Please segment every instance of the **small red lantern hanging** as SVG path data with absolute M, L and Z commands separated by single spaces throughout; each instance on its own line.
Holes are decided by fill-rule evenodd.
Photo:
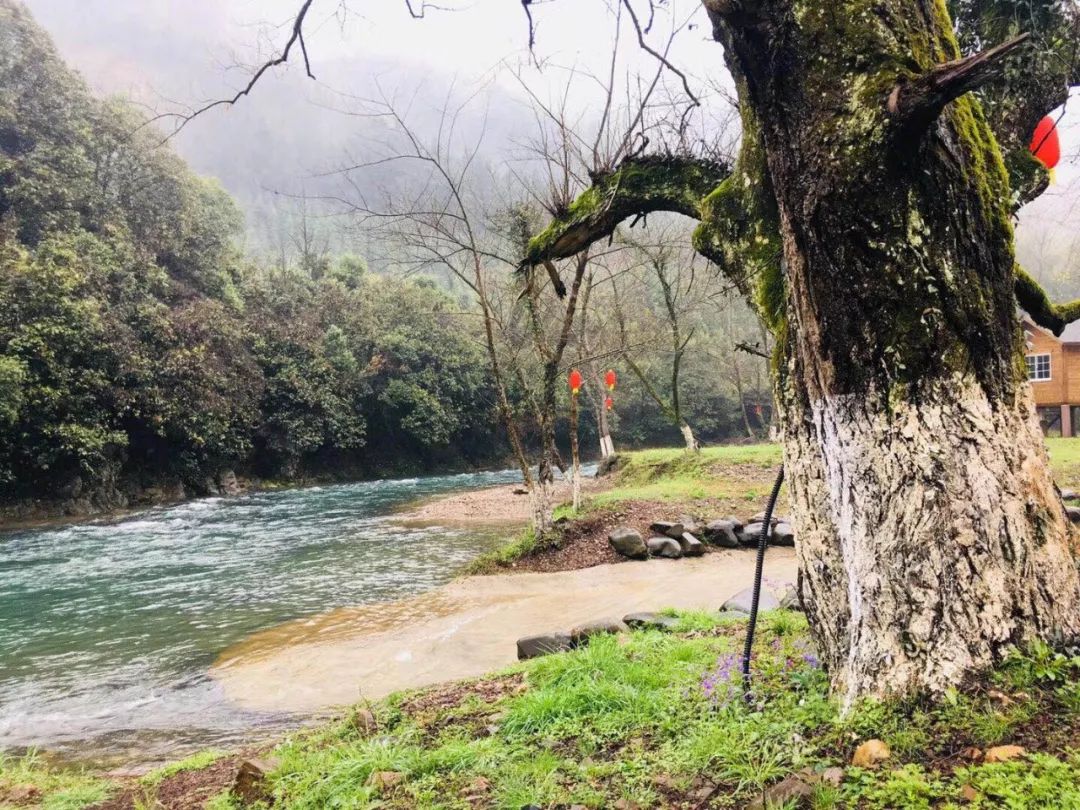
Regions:
M 614 403 L 613 398 L 609 396 L 605 400 L 606 410 L 610 411 L 613 409 Z
M 613 391 L 615 389 L 617 380 L 616 374 L 614 370 L 608 370 L 605 376 L 605 382 L 607 387 L 609 391 Z
M 1034 156 L 1050 170 L 1054 169 L 1060 161 L 1061 153 L 1060 141 L 1055 120 L 1052 116 L 1047 115 L 1038 123 L 1030 145 L 1030 149 Z
M 575 369 L 570 372 L 569 379 L 569 384 L 573 395 L 578 395 L 582 384 L 582 374 L 577 370 Z

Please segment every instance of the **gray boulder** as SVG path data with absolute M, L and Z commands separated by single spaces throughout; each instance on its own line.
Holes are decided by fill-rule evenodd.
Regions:
M 679 522 L 683 524 L 684 533 L 689 533 L 696 536 L 702 534 L 704 527 L 701 522 L 689 515 L 684 515 L 679 517 Z
M 1061 498 L 1066 501 L 1075 500 L 1080 500 L 1080 495 L 1074 490 L 1070 489 L 1061 490 Z
M 1064 508 L 1070 521 L 1075 524 L 1080 522 L 1080 507 L 1072 506 L 1068 506 Z
M 749 614 L 752 606 L 753 588 L 751 587 L 743 590 L 727 600 L 721 607 L 721 611 L 728 611 Z M 759 605 L 759 611 L 774 610 L 780 608 L 780 603 L 770 591 L 763 587 L 760 592 Z
M 631 628 L 638 628 L 668 630 L 674 629 L 679 623 L 677 618 L 650 612 L 630 613 L 623 617 L 623 622 Z
M 677 542 L 679 543 L 683 557 L 699 557 L 704 555 L 705 545 L 692 534 L 688 532 L 684 532 Z
M 758 544 L 763 525 L 765 525 L 761 522 L 754 522 L 746 525 L 741 532 L 737 533 L 737 537 L 742 545 L 755 546 Z M 772 532 L 770 531 L 766 536 L 767 541 L 771 538 Z
M 779 600 L 779 606 L 781 609 L 799 612 L 804 612 L 796 588 L 789 584 L 784 591 Z
M 667 537 L 653 537 L 647 543 L 648 551 L 651 556 L 678 559 L 682 557 L 682 550 L 678 541 Z
M 770 543 L 779 546 L 795 546 L 795 535 L 793 527 L 789 523 L 780 522 L 773 529 L 770 538 Z
M 650 530 L 674 539 L 678 539 L 684 533 L 684 527 L 682 523 L 674 522 L 658 521 L 650 525 Z
M 575 627 L 570 631 L 571 643 L 576 647 L 588 642 L 592 636 L 606 634 L 616 634 L 630 631 L 628 624 L 618 619 L 609 618 L 590 622 Z
M 517 640 L 517 656 L 519 660 L 526 660 L 554 653 L 567 651 L 572 649 L 572 640 L 569 634 L 558 632 L 524 637 Z
M 765 521 L 766 513 L 762 511 L 753 516 L 748 523 L 762 523 Z M 773 526 L 779 521 L 779 516 L 774 512 L 770 521 Z
M 732 548 L 737 548 L 740 544 L 736 534 L 736 525 L 734 521 L 727 519 L 713 520 L 705 526 L 703 536 L 706 541 L 721 547 Z
M 640 533 L 630 528 L 620 527 L 609 533 L 609 542 L 618 553 L 628 558 L 644 560 L 648 558 L 648 549 Z

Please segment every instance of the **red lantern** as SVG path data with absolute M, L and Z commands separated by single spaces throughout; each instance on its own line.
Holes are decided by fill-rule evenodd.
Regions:
M 1036 158 L 1045 165 L 1047 169 L 1054 169 L 1060 161 L 1061 151 L 1059 136 L 1056 127 L 1056 122 L 1051 116 L 1047 115 L 1038 124 L 1029 148 Z
M 582 374 L 577 370 L 575 369 L 570 372 L 569 379 L 569 383 L 572 394 L 576 396 L 579 392 L 582 384 Z
M 607 410 L 610 411 L 613 409 L 614 402 L 612 397 L 608 396 L 605 400 L 605 405 Z
M 617 380 L 616 373 L 612 370 L 608 370 L 605 376 L 605 382 L 609 391 L 613 391 L 615 389 Z

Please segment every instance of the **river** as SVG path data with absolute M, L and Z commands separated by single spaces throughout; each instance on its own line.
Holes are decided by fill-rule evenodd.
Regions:
M 242 710 L 230 702 L 206 670 L 223 649 L 260 630 L 294 619 L 343 607 L 410 597 L 446 583 L 462 565 L 505 538 L 506 531 L 406 526 L 396 513 L 418 498 L 520 480 L 519 472 L 504 471 L 396 480 L 386 480 L 207 499 L 142 511 L 117 519 L 0 533 L 0 750 L 39 747 L 68 756 L 120 761 L 161 759 L 195 747 L 236 744 L 261 732 L 267 735 L 301 720 L 295 716 Z

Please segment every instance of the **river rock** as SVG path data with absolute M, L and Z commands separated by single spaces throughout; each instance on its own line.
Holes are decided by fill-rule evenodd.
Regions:
M 1061 498 L 1066 501 L 1073 500 L 1080 500 L 1080 495 L 1074 490 L 1070 489 L 1061 490 Z
M 234 471 L 229 469 L 219 473 L 220 490 L 224 495 L 231 496 L 236 496 L 243 493 L 243 489 Z
M 745 546 L 758 546 L 763 525 L 763 522 L 754 522 L 747 524 L 737 536 L 741 544 Z M 767 542 L 771 536 L 770 531 L 766 537 Z
M 721 607 L 721 611 L 729 611 L 747 614 L 751 613 L 753 592 L 753 587 L 745 589 L 728 599 Z M 759 603 L 759 611 L 775 610 L 780 607 L 779 602 L 773 594 L 763 587 L 760 592 Z
M 799 612 L 804 612 L 796 588 L 792 585 L 788 584 L 779 600 L 779 606 L 781 609 Z
M 789 523 L 780 522 L 775 525 L 771 533 L 770 540 L 771 544 L 779 546 L 795 546 L 795 535 L 793 527 Z
M 624 621 L 614 618 L 608 618 L 589 622 L 575 627 L 570 631 L 571 643 L 575 646 L 580 646 L 588 641 L 594 635 L 626 633 L 630 628 Z
M 571 636 L 566 633 L 556 632 L 524 637 L 517 639 L 517 655 L 519 660 L 526 660 L 554 653 L 568 651 L 573 647 Z
M 747 523 L 762 523 L 765 521 L 766 513 L 762 511 L 753 516 Z M 775 512 L 769 522 L 773 525 L 779 522 L 780 518 Z
M 704 528 L 701 522 L 692 516 L 684 515 L 679 517 L 679 522 L 683 524 L 684 533 L 689 533 L 696 536 L 702 534 Z
M 705 549 L 704 544 L 692 534 L 688 532 L 684 532 L 678 540 L 683 557 L 699 557 L 704 555 Z
M 863 743 L 856 748 L 851 761 L 852 766 L 872 769 L 877 767 L 891 757 L 891 752 L 887 744 L 878 739 L 872 739 Z
M 1065 509 L 1066 514 L 1071 522 L 1075 524 L 1080 522 L 1080 507 L 1072 506 L 1066 506 Z
M 985 763 L 992 763 L 1007 762 L 1026 755 L 1026 748 L 1016 745 L 1001 745 L 987 749 L 984 756 Z
M 671 630 L 678 626 L 679 622 L 675 617 L 667 616 L 650 612 L 639 612 L 627 614 L 623 618 L 623 622 L 631 628 L 657 629 L 664 630 Z
M 657 533 L 677 540 L 684 533 L 684 527 L 682 523 L 659 521 L 650 525 L 650 530 Z
M 705 526 L 703 536 L 706 541 L 721 547 L 732 548 L 737 548 L 740 544 L 736 534 L 736 523 L 729 519 L 713 520 Z
M 653 537 L 647 543 L 648 551 L 651 556 L 673 559 L 679 559 L 682 555 L 682 550 L 678 541 L 668 537 Z
M 647 559 L 649 555 L 647 547 L 640 533 L 633 529 L 626 527 L 620 527 L 611 532 L 608 539 L 613 548 L 620 554 L 631 559 Z
M 243 806 L 269 800 L 271 796 L 268 774 L 276 767 L 276 762 L 254 758 L 242 761 L 231 786 L 230 792 Z
M 767 788 L 764 792 L 746 806 L 748 810 L 767 810 L 765 808 L 800 806 L 802 801 L 813 795 L 815 791 L 815 784 L 821 780 L 809 774 L 793 774 L 788 776 L 780 782 Z
M 364 737 L 368 737 L 378 730 L 378 723 L 373 713 L 370 709 L 363 707 L 358 707 L 348 717 L 347 724 Z

